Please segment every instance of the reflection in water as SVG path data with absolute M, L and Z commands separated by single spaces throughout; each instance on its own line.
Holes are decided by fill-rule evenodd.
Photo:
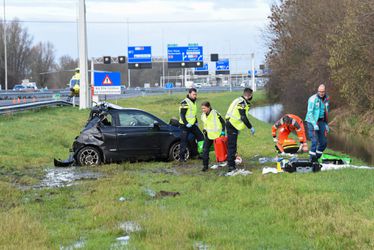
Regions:
M 374 139 L 356 135 L 350 134 L 339 133 L 336 131 L 332 131 L 328 137 L 328 147 L 334 150 L 340 151 L 347 154 L 354 156 L 363 160 L 370 164 L 374 164 Z M 268 105 L 254 108 L 250 109 L 249 113 L 256 118 L 262 121 L 272 124 L 276 122 L 283 114 L 283 104 L 271 104 L 273 105 Z
M 269 123 L 274 123 L 282 116 L 283 106 L 282 104 L 272 104 L 274 105 L 269 105 L 258 107 L 253 108 L 249 110 L 249 113 L 256 118 L 262 121 Z
M 328 138 L 328 146 L 333 149 L 352 155 L 364 160 L 370 164 L 374 164 L 374 138 L 366 138 L 363 136 L 356 135 L 345 133 L 339 133 L 336 131 L 332 131 Z

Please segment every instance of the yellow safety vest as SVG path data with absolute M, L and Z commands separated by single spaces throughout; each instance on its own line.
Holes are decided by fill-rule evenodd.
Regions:
M 208 116 L 205 114 L 204 113 L 201 115 L 201 119 L 204 125 L 204 128 L 207 132 L 208 137 L 210 140 L 214 140 L 220 137 L 222 129 L 222 125 L 219 119 L 219 115 L 217 111 L 215 110 L 211 110 Z
M 76 80 L 80 80 L 80 73 L 75 73 L 72 78 L 72 79 Z
M 241 119 L 240 113 L 239 110 L 241 109 L 245 109 L 245 113 L 248 119 L 249 113 L 248 114 L 249 108 L 249 106 L 243 97 L 239 97 L 232 102 L 226 114 L 225 119 L 229 119 L 229 122 L 238 130 L 243 130 L 246 126 L 242 120 Z M 243 100 L 245 104 L 246 102 L 246 106 L 244 107 L 243 107 L 239 104 L 243 102 Z
M 192 125 L 194 125 L 195 124 L 197 119 L 196 118 L 197 110 L 196 103 L 192 102 L 189 98 L 185 98 L 184 101 L 186 101 L 187 105 L 187 106 L 181 104 L 180 108 L 179 109 L 179 114 L 181 114 L 181 110 L 183 107 L 183 109 L 187 108 L 186 117 L 187 122 Z M 184 123 L 180 115 L 180 121 L 179 119 L 180 124 L 184 124 Z

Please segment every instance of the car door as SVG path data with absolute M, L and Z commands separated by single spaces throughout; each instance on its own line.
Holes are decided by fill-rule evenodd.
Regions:
M 117 143 L 119 152 L 125 156 L 123 157 L 129 158 L 141 156 L 145 156 L 148 158 L 152 158 L 157 156 L 160 150 L 160 143 L 158 139 L 159 130 L 154 125 L 155 117 L 145 112 L 138 110 L 119 110 L 118 113 L 118 125 L 116 129 L 117 137 Z

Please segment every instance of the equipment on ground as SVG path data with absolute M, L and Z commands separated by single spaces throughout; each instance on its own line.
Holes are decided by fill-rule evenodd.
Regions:
M 308 159 L 302 159 L 292 158 L 294 159 L 290 159 L 287 163 L 286 161 L 282 167 L 282 169 L 286 172 L 290 172 L 290 173 L 294 172 L 303 173 L 317 172 L 321 170 L 322 166 L 317 162 L 312 162 Z
M 299 147 L 297 143 L 294 139 L 290 138 L 284 140 L 283 145 L 282 144 L 285 153 L 294 154 L 298 152 L 299 148 Z M 281 153 L 277 145 L 275 147 L 279 154 L 280 153 Z
M 226 136 L 222 136 L 214 140 L 214 148 L 216 156 L 216 161 L 218 162 L 222 162 L 227 161 L 228 149 L 227 150 L 228 141 L 228 137 Z
M 344 156 L 339 156 L 331 154 L 323 153 L 320 159 L 320 162 L 326 164 L 344 165 L 345 164 L 349 165 L 351 162 L 351 158 L 347 156 L 343 155 Z

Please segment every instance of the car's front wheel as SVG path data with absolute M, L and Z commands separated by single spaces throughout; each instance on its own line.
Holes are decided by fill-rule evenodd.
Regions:
M 171 161 L 179 161 L 180 157 L 180 142 L 176 142 L 178 143 L 175 143 L 170 147 L 168 160 Z M 190 151 L 188 147 L 187 146 L 185 156 L 185 160 L 189 159 L 190 153 Z
M 77 160 L 78 165 L 83 166 L 99 165 L 102 161 L 100 151 L 96 148 L 91 146 L 87 146 L 78 151 Z

